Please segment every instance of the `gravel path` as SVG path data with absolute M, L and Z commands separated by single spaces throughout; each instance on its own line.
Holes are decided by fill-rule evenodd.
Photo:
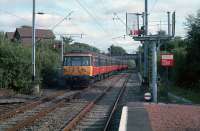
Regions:
M 200 131 L 200 106 L 185 105 L 167 104 L 145 104 L 146 109 L 147 109 L 152 127 L 154 131 Z

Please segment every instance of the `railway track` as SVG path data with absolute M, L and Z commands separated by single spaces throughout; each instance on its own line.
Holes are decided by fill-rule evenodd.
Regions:
M 6 130 L 17 130 L 22 128 L 34 122 L 39 119 L 39 118 L 44 116 L 55 109 L 56 108 L 62 105 L 63 101 L 69 99 L 76 94 L 78 94 L 78 92 L 71 92 L 65 93 L 61 91 L 50 96 L 43 98 L 39 100 L 34 101 L 30 103 L 18 108 L 15 110 L 6 113 L 0 117 L 0 129 L 1 131 Z
M 110 131 L 118 131 L 119 129 L 119 125 L 120 123 L 122 110 L 123 106 L 127 105 L 127 103 L 132 102 L 140 102 L 144 101 L 143 95 L 144 93 L 142 89 L 141 88 L 140 81 L 137 71 L 133 70 L 129 73 L 131 73 L 131 75 L 128 81 L 127 82 L 126 87 L 122 96 L 121 97 L 120 101 L 119 101 L 117 109 L 112 117 L 112 119 L 107 130 Z
M 20 107 L 24 105 L 24 103 L 10 103 L 6 104 L 0 104 L 0 118 L 3 114 L 4 116 L 5 111 L 6 112 L 12 111 L 12 110 Z
M 129 75 L 127 74 L 122 74 L 124 75 L 119 75 L 117 79 L 99 95 L 84 108 L 82 109 L 80 113 L 75 116 L 63 129 L 63 131 L 75 130 L 79 131 L 80 130 L 101 130 L 99 131 L 105 130 L 107 129 L 110 121 L 114 112 L 115 111 L 120 98 L 123 93 L 124 89 L 125 89 L 125 85 L 128 79 Z
M 66 93 L 61 92 L 54 95 L 30 103 L 16 109 L 16 110 L 9 112 L 6 113 L 0 117 L 0 130 L 4 131 L 29 130 L 39 130 L 43 131 L 48 129 L 49 130 L 60 130 L 68 123 L 85 107 L 95 98 L 104 92 L 106 88 L 110 87 L 113 83 L 120 79 L 116 75 L 115 77 L 111 77 L 96 84 L 94 84 L 93 88 L 88 88 L 84 90 L 75 91 L 71 91 Z
M 81 92 L 78 98 L 72 100 L 66 103 L 67 104 L 60 108 L 59 108 L 42 119 L 36 123 L 34 125 L 23 129 L 24 130 L 30 131 L 31 130 L 43 131 L 48 129 L 49 130 L 55 131 L 59 131 L 68 123 L 83 109 L 97 96 L 101 94 L 102 94 L 103 91 L 113 83 L 113 81 L 116 81 L 117 77 L 111 77 L 101 82 L 97 82 L 92 88 L 85 89 L 87 90 Z
M 50 95 L 46 97 L 40 98 L 42 99 L 35 100 L 31 102 L 27 103 L 22 106 L 18 106 L 18 105 L 15 106 L 19 108 L 12 108 L 15 110 L 9 111 L 8 110 L 4 112 L 4 113 L 0 115 L 0 122 L 10 118 L 13 117 L 18 114 L 23 113 L 28 110 L 30 110 L 38 105 L 39 105 L 46 102 L 50 101 L 56 97 L 60 96 L 61 95 L 65 93 L 62 91 L 55 93 Z M 12 105 L 9 107 L 8 103 L 7 105 L 9 109 L 13 107 L 13 105 Z

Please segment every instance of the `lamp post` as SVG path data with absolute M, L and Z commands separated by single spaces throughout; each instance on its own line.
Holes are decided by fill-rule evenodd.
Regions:
M 33 0 L 33 4 L 32 19 L 32 82 L 36 81 L 35 80 L 35 68 L 36 70 L 35 65 L 35 0 Z
M 35 24 L 35 15 L 37 14 L 42 15 L 46 13 L 40 12 L 36 13 L 35 10 L 35 0 L 33 0 L 33 4 L 32 19 L 32 82 L 34 83 L 35 82 L 36 70 L 35 56 L 36 52 L 36 40 L 35 35 L 36 37 Z

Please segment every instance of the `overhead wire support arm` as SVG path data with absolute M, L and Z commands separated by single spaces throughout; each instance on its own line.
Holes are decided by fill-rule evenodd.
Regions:
M 53 30 L 65 20 L 70 16 L 72 16 L 70 15 L 74 12 L 72 11 L 69 13 L 67 13 L 69 14 L 60 21 L 54 25 L 51 29 Z
M 100 23 L 96 18 L 89 10 L 89 9 L 86 8 L 79 0 L 75 0 L 84 11 L 94 20 L 96 24 L 99 28 L 100 29 L 106 34 L 110 35 L 111 34 L 107 34 L 109 33 L 104 29 Z

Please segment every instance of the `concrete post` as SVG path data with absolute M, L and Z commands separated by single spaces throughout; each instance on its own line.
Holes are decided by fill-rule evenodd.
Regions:
M 64 45 L 63 36 L 61 36 L 61 63 L 63 63 L 63 59 L 64 49 Z
M 35 79 L 35 0 L 33 0 L 33 4 L 32 19 L 32 80 L 34 83 Z
M 152 46 L 152 82 L 153 96 L 153 100 L 156 104 L 157 102 L 157 52 L 156 45 L 156 41 L 153 41 Z
M 146 40 L 144 43 L 144 80 L 147 85 L 148 83 L 148 44 Z M 145 19 L 145 34 L 147 37 L 148 33 L 148 0 L 145 0 L 145 12 L 144 13 L 145 17 L 144 15 Z
M 170 14 L 172 13 L 168 12 L 167 11 L 168 19 L 168 36 L 171 36 L 171 29 L 170 18 Z

